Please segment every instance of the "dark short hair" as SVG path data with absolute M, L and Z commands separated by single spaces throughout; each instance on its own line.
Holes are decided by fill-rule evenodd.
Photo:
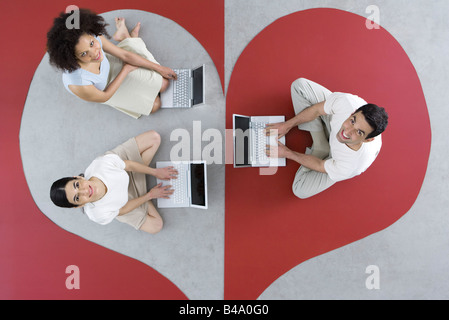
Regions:
M 375 137 L 382 133 L 386 128 L 388 124 L 388 115 L 384 108 L 378 106 L 374 104 L 369 103 L 358 108 L 355 112 L 356 113 L 360 111 L 364 116 L 366 120 L 373 130 L 369 135 L 367 135 L 365 139 L 367 139 Z
M 73 208 L 78 206 L 68 201 L 67 196 L 65 189 L 66 185 L 70 182 L 74 180 L 76 180 L 76 178 L 72 177 L 65 177 L 58 180 L 53 183 L 50 189 L 50 197 L 53 203 L 57 206 L 67 208 Z M 78 175 L 82 177 L 85 175 L 83 174 Z
M 79 67 L 78 60 L 75 54 L 75 49 L 80 37 L 84 34 L 92 35 L 96 36 L 103 35 L 109 36 L 106 31 L 106 26 L 109 25 L 105 23 L 103 18 L 88 9 L 79 9 L 79 28 L 74 28 L 70 29 L 66 26 L 66 22 L 73 13 L 71 12 L 67 13 L 61 12 L 59 16 L 54 19 L 53 25 L 47 34 L 47 50 L 50 59 L 50 63 L 61 70 L 71 72 L 77 70 Z

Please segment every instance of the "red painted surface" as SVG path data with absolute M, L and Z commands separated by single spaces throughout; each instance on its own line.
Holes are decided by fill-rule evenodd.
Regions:
M 14 35 L 2 44 L 2 53 L 0 79 L 0 103 L 1 117 L 0 136 L 2 176 L 0 186 L 0 201 L 1 205 L 0 224 L 0 299 L 186 299 L 185 295 L 172 283 L 153 269 L 140 262 L 99 246 L 61 229 L 43 215 L 36 206 L 30 194 L 22 169 L 19 145 L 19 132 L 22 113 L 30 83 L 37 67 L 45 54 L 46 34 L 54 18 L 72 2 L 52 0 L 30 1 L 22 0 L 0 1 L 0 19 L 2 27 L 13 30 Z M 224 72 L 224 0 L 169 0 L 136 0 L 125 4 L 121 1 L 110 0 L 88 1 L 78 0 L 76 6 L 89 8 L 99 13 L 121 9 L 137 9 L 155 13 L 175 21 L 191 33 L 205 48 L 213 59 L 222 81 Z M 69 275 L 65 273 L 66 267 L 73 264 L 80 268 L 80 290 L 68 290 L 64 284 Z
M 257 115 L 286 115 L 287 119 L 294 116 L 290 93 L 290 85 L 296 78 L 303 77 L 319 83 L 331 90 L 356 94 L 368 101 L 386 107 L 390 117 L 389 126 L 383 136 L 383 147 L 375 163 L 361 176 L 337 184 L 317 196 L 304 200 L 297 199 L 290 190 L 298 165 L 290 161 L 273 176 L 260 176 L 257 168 L 233 169 L 231 164 L 226 167 L 225 273 L 225 299 L 255 299 L 277 278 L 300 263 L 365 237 L 389 226 L 406 213 L 415 201 L 424 179 L 430 150 L 431 134 L 428 113 L 421 85 L 416 72 L 408 57 L 397 41 L 385 29 L 369 30 L 365 27 L 365 18 L 351 13 L 332 9 L 312 9 L 285 16 L 267 27 L 247 46 L 234 67 L 227 95 L 227 128 L 232 128 L 232 114 Z M 301 152 L 311 143 L 310 134 L 293 130 L 286 136 L 287 146 Z

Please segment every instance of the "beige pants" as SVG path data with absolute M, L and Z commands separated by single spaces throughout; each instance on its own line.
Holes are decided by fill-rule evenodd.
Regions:
M 109 105 L 120 111 L 125 113 L 136 119 L 143 115 L 149 115 L 152 110 L 155 100 L 162 86 L 162 76 L 155 71 L 142 68 L 138 68 L 127 75 L 123 82 L 115 93 L 105 104 Z M 155 63 L 159 64 L 147 49 L 145 44 L 141 38 L 126 38 L 116 46 L 135 53 Z M 108 78 L 108 83 L 114 80 L 122 68 L 123 62 L 114 56 L 106 54 L 110 64 L 110 70 Z
M 327 96 L 331 94 L 331 91 L 312 81 L 303 78 L 299 78 L 292 83 L 291 88 L 291 93 L 295 114 L 299 113 L 308 107 L 326 100 Z M 295 176 L 292 188 L 294 194 L 298 197 L 302 199 L 308 198 L 317 194 L 332 186 L 335 182 L 330 179 L 327 173 L 323 173 L 311 170 L 301 165 Z M 308 149 L 306 153 L 315 155 L 319 154 L 320 158 L 325 159 L 331 157 L 328 138 L 330 130 L 330 116 L 326 115 L 318 118 L 310 122 L 299 125 L 299 129 L 311 132 L 313 140 L 313 145 L 311 149 Z M 318 150 L 320 152 L 313 152 Z

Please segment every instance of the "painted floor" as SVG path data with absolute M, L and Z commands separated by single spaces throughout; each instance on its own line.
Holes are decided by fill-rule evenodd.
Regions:
M 31 27 L 20 28 L 9 44 L 3 43 L 0 105 L 3 123 L 0 137 L 4 152 L 1 160 L 4 173 L 1 186 L 0 246 L 0 298 L 5 299 L 284 299 L 445 299 L 449 297 L 448 266 L 448 177 L 446 127 L 449 112 L 445 106 L 447 99 L 449 23 L 445 16 L 449 6 L 448 1 L 329 1 L 260 0 L 188 1 L 134 1 L 133 6 L 125 9 L 118 1 L 77 2 L 78 7 L 88 7 L 103 15 L 112 34 L 116 15 L 125 17 L 129 27 L 141 21 L 141 35 L 149 49 L 161 64 L 173 67 L 206 65 L 206 105 L 190 110 L 163 110 L 151 116 L 135 120 L 113 109 L 80 101 L 67 93 L 60 82 L 60 74 L 49 65 L 45 51 L 46 33 L 54 17 L 66 8 L 56 1 L 47 0 L 31 4 L 26 1 L 3 1 L 0 5 L 1 22 L 13 26 L 19 18 Z M 334 91 L 349 92 L 385 105 L 391 116 L 391 123 L 383 136 L 384 146 L 374 165 L 361 176 L 337 185 L 311 200 L 299 200 L 291 194 L 291 184 L 298 165 L 290 162 L 273 175 L 260 175 L 258 169 L 234 169 L 230 161 L 227 134 L 232 113 L 293 115 L 290 96 L 290 83 L 300 77 L 310 78 Z M 212 164 L 208 165 L 209 208 L 206 212 L 195 209 L 160 210 L 165 223 L 163 231 L 155 235 L 144 234 L 118 222 L 105 226 L 95 225 L 79 212 L 56 209 L 48 198 L 49 185 L 57 178 L 82 172 L 93 158 L 131 137 L 149 129 L 159 131 L 163 143 L 154 161 L 168 159 L 177 137 L 170 138 L 175 130 L 188 132 L 192 158 L 207 157 L 212 135 L 220 143 Z M 304 150 L 311 138 L 298 131 L 287 136 L 287 145 Z M 66 281 L 70 275 L 70 265 L 80 272 L 80 289 L 67 289 Z

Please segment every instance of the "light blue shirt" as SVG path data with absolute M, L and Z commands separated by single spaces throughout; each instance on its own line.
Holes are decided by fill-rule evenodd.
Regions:
M 80 68 L 72 72 L 64 72 L 62 76 L 63 83 L 65 87 L 69 92 L 73 94 L 73 92 L 69 89 L 68 85 L 94 85 L 98 89 L 102 91 L 106 88 L 110 69 L 110 65 L 108 60 L 102 48 L 102 43 L 100 37 L 95 37 L 100 43 L 102 55 L 104 57 L 100 65 L 100 72 L 98 75 Z

